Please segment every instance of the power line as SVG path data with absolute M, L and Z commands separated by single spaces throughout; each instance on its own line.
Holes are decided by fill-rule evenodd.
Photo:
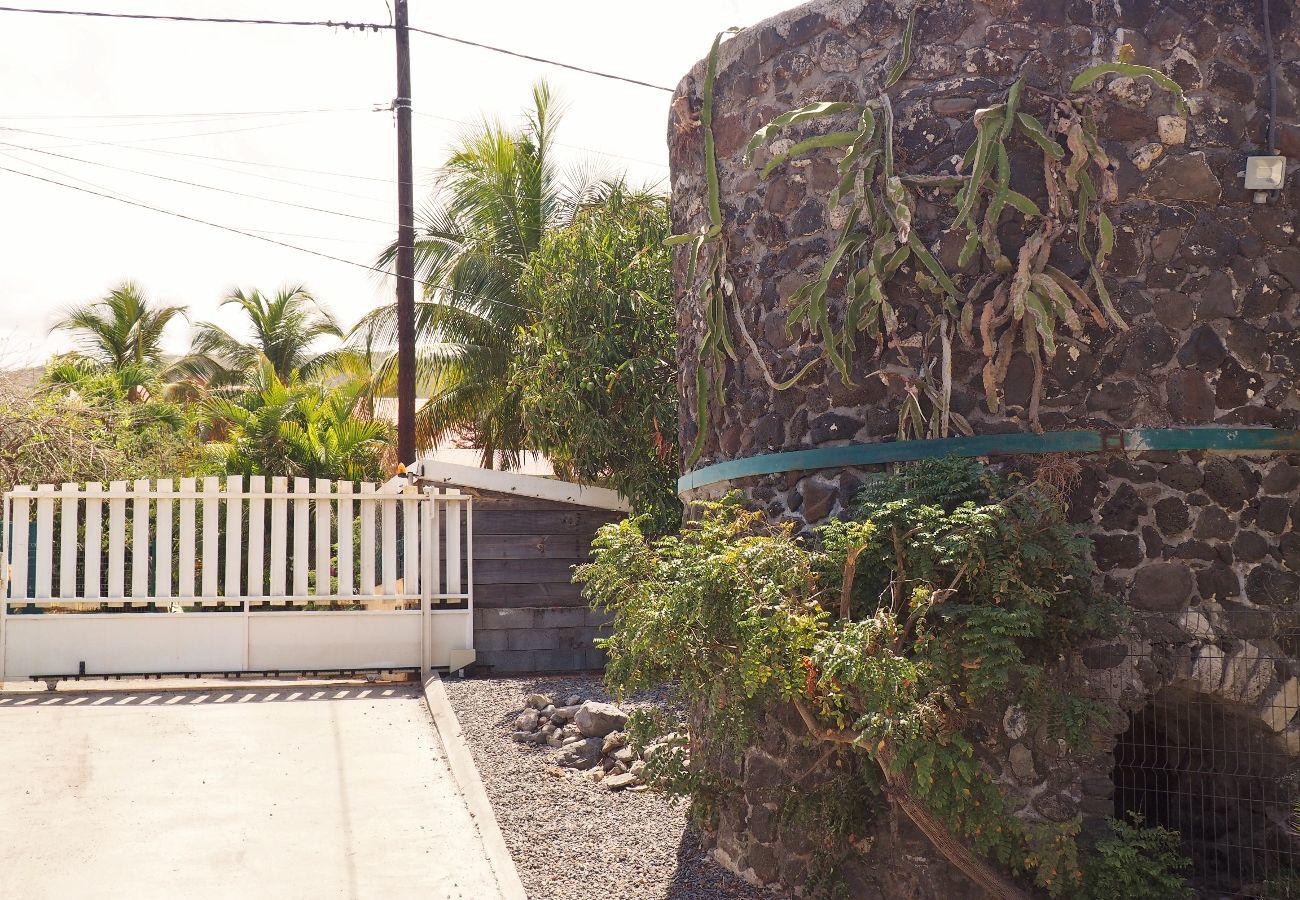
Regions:
M 170 216 L 276 245 L 382 274 L 390 274 L 379 268 L 322 252 L 294 245 L 257 234 L 253 232 L 201 219 L 141 202 L 91 189 L 78 187 L 63 182 L 11 168 L 0 166 L 0 170 L 65 188 L 117 201 L 135 207 Z
M 118 142 L 118 146 L 129 146 L 137 144 L 211 136 L 216 136 L 286 127 L 303 123 L 295 122 L 273 122 L 265 124 L 251 125 L 246 127 L 222 129 L 212 131 L 190 132 L 129 139 Z M 110 143 L 89 138 L 71 135 L 53 135 L 65 141 L 73 141 L 73 143 L 56 145 L 65 148 L 105 143 Z M 4 126 L 0 126 L 0 130 L 23 130 Z
M 87 11 L 81 10 L 42 9 L 0 6 L 0 12 L 90 17 L 99 18 L 197 23 L 323 27 L 378 31 L 391 29 L 395 26 L 388 24 L 364 22 L 337 22 L 330 20 L 282 20 L 183 16 L 156 14 Z M 427 29 L 411 27 L 410 31 L 438 39 L 607 79 L 670 93 L 673 89 L 644 81 L 516 51 Z
M 0 116 L 0 120 L 8 121 L 29 120 L 71 120 L 90 119 L 94 120 L 127 118 L 133 119 L 184 118 L 225 116 L 240 117 L 290 115 L 360 111 L 372 111 L 366 107 L 329 108 L 290 110 L 220 111 L 125 114 L 50 114 L 7 116 Z
M 410 31 L 435 38 L 531 61 L 567 69 L 599 77 L 665 92 L 673 93 L 674 89 L 627 77 L 604 72 L 546 58 L 531 55 L 471 40 L 411 26 Z
M 136 20 L 144 20 L 195 23 L 323 27 L 380 31 L 390 29 L 389 25 L 375 23 L 322 20 L 286 20 L 183 16 L 175 15 L 34 8 L 0 6 L 0 12 Z
M 75 181 L 94 189 L 119 196 L 126 196 L 120 192 L 113 190 L 103 185 L 84 179 L 18 156 L 12 153 L 0 151 L 0 155 L 17 163 L 33 167 L 52 174 Z
M 0 117 L 0 122 L 57 121 L 60 128 L 87 129 L 160 128 L 177 126 L 206 125 L 223 122 L 241 121 L 277 118 L 289 116 L 303 117 L 308 115 L 365 112 L 374 112 L 371 108 L 363 108 L 300 110 L 288 110 L 280 112 L 163 114 L 144 115 L 68 116 L 28 116 Z M 96 120 L 85 124 L 85 119 Z
M 80 140 L 88 144 L 98 144 L 102 147 L 117 147 L 123 150 L 133 150 L 145 153 L 165 153 L 169 156 L 186 156 L 201 160 L 213 160 L 219 163 L 233 163 L 239 165 L 255 165 L 270 169 L 285 169 L 291 172 L 301 172 L 318 176 L 332 176 L 340 178 L 355 178 L 361 181 L 380 181 L 390 186 L 394 179 L 369 176 L 360 176 L 345 172 L 327 172 L 323 169 L 305 169 L 297 165 L 283 165 L 276 163 L 258 163 L 254 160 L 244 160 L 232 159 L 228 156 L 213 156 L 206 153 L 192 153 L 181 150 L 164 150 L 158 147 L 139 147 L 121 140 L 95 140 L 90 138 L 82 139 L 69 134 L 56 134 L 51 131 L 37 131 L 10 126 L 0 125 L 0 131 L 19 131 L 23 134 L 34 134 L 44 138 L 58 138 L 62 140 Z M 70 144 L 55 144 L 63 150 L 68 150 Z
M 8 142 L 0 141 L 1 145 L 24 151 L 55 157 L 66 160 L 183 185 L 300 209 L 394 227 L 394 223 L 385 220 L 291 202 L 190 181 L 86 159 L 70 156 L 39 148 L 28 147 Z
M 274 239 L 255 232 L 213 222 L 98 190 L 93 190 L 0 165 L 0 171 L 7 172 L 76 191 L 117 201 L 128 205 L 239 235 L 365 270 L 388 277 L 396 277 L 393 273 L 379 267 Z M 477 295 L 412 277 L 414 283 L 426 288 L 482 301 Z M 518 305 L 494 299 L 486 302 L 522 310 Z

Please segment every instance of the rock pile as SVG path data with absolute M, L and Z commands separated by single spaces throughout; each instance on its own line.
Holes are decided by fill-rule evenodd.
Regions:
M 578 695 L 570 695 L 561 706 L 544 694 L 530 694 L 524 700 L 525 709 L 515 718 L 513 739 L 519 743 L 541 745 L 562 750 L 556 761 L 561 767 L 583 771 L 589 779 L 613 791 L 642 787 L 640 776 L 646 763 L 630 744 L 625 729 L 630 715 L 613 704 L 595 701 L 585 701 Z

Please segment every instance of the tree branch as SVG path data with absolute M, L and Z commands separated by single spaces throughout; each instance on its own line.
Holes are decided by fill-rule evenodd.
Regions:
M 872 753 L 883 774 L 891 798 L 942 855 L 954 866 L 995 900 L 1030 900 L 1030 896 L 973 852 L 966 844 L 957 838 L 916 799 L 909 794 L 903 781 L 892 771 L 893 751 L 883 740 Z M 828 728 L 819 723 L 812 711 L 802 699 L 795 697 L 793 703 L 810 734 L 819 740 L 842 743 L 859 744 L 860 736 L 848 730 Z

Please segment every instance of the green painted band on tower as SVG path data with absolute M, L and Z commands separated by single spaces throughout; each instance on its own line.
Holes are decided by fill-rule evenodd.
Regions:
M 1036 433 L 993 434 L 936 439 L 876 442 L 764 454 L 718 463 L 686 473 L 678 481 L 679 493 L 726 481 L 785 472 L 884 464 L 948 456 L 970 457 L 1033 454 L 1204 450 L 1229 453 L 1300 452 L 1300 431 L 1268 428 L 1175 428 L 1133 429 L 1109 431 L 1083 430 Z

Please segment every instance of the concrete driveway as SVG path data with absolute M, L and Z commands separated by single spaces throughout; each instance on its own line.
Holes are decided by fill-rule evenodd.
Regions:
M 88 690 L 66 685 L 57 692 L 0 693 L 0 897 L 30 900 L 77 898 L 305 898 L 457 898 L 493 900 L 501 896 L 478 831 L 452 774 L 418 686 L 401 684 L 287 684 L 249 688 L 232 682 L 197 691 Z

